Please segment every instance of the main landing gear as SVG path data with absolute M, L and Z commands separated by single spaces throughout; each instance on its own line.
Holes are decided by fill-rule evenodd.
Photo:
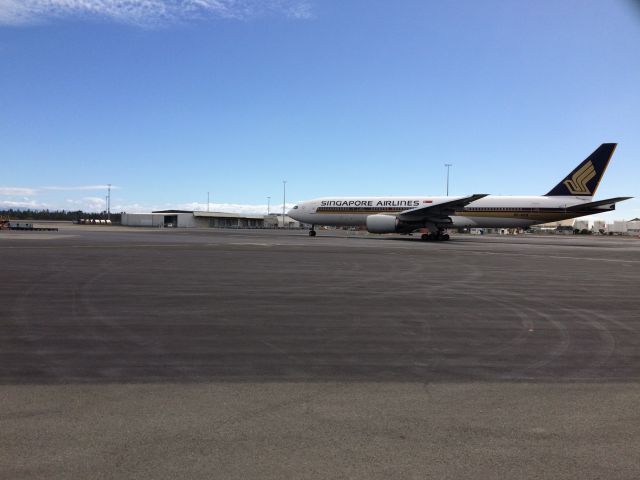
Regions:
M 450 239 L 450 236 L 440 229 L 437 233 L 430 234 L 426 234 L 426 233 L 421 235 L 421 240 L 426 241 L 446 241 Z
M 314 229 L 314 225 L 312 225 L 310 231 L 309 229 L 308 235 L 311 237 L 315 237 L 316 235 L 316 231 Z

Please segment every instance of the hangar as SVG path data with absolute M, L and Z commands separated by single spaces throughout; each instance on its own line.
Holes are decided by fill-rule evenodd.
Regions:
M 162 210 L 149 213 L 122 213 L 121 220 L 121 225 L 126 226 L 169 228 L 283 228 L 282 218 L 274 215 L 270 216 L 217 212 L 174 210 Z M 300 223 L 286 216 L 284 224 L 287 228 L 300 228 Z

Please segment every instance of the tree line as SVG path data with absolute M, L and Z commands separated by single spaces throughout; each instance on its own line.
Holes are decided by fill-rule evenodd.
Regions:
M 7 216 L 12 220 L 45 220 L 72 221 L 77 222 L 81 219 L 107 219 L 107 212 L 87 212 L 79 211 L 56 210 L 10 209 L 0 210 L 0 217 Z M 110 219 L 115 223 L 120 223 L 121 219 L 121 213 L 110 213 Z

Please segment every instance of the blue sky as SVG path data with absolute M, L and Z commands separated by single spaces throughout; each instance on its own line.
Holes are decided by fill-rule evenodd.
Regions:
M 620 143 L 596 197 L 640 196 L 640 54 L 640 5 L 631 1 L 460 1 L 202 0 L 0 0 L 0 206 L 103 210 L 107 183 L 113 184 L 112 211 L 147 211 L 154 208 L 205 208 L 208 190 L 215 210 L 265 211 L 268 195 L 273 209 L 282 204 L 282 180 L 287 179 L 287 203 L 327 195 L 445 194 L 445 163 L 452 163 L 450 193 L 544 194 L 603 141 Z M 640 200 L 624 202 L 607 219 L 640 217 Z

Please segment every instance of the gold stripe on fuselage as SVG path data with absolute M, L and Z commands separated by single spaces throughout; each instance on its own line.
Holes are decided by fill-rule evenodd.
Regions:
M 573 218 L 579 216 L 589 214 L 586 212 L 567 211 L 563 209 L 550 209 L 545 211 L 544 209 L 536 209 L 539 211 L 531 211 L 496 209 L 488 209 L 484 210 L 475 209 L 471 210 L 458 210 L 452 215 L 479 218 L 510 218 L 526 220 L 530 220 L 534 222 L 545 222 L 556 221 Z M 401 207 L 396 210 L 370 210 L 372 209 L 352 210 L 321 210 L 315 212 L 319 214 L 352 215 L 397 214 L 407 209 Z
M 322 210 L 318 209 L 315 213 L 320 214 L 343 214 L 347 215 L 356 214 L 365 214 L 369 215 L 378 214 L 395 214 L 403 212 L 408 209 L 405 207 L 400 207 L 395 210 Z
M 536 222 L 548 222 L 564 220 L 580 216 L 577 212 L 563 211 L 545 212 L 533 212 L 511 211 L 493 211 L 489 212 L 467 211 L 457 211 L 453 214 L 456 216 L 483 218 L 512 218 L 526 220 L 530 220 Z

